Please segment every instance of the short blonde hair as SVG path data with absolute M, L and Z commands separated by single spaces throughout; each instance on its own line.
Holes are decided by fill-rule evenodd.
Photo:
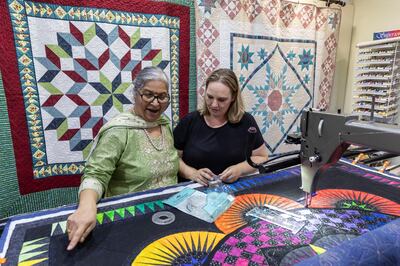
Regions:
M 233 99 L 227 113 L 228 121 L 231 123 L 238 123 L 242 118 L 245 112 L 244 104 L 239 86 L 238 80 L 235 74 L 232 70 L 228 69 L 217 69 L 210 74 L 206 81 L 206 90 L 207 92 L 208 85 L 212 82 L 219 82 L 223 84 L 229 88 Z M 199 110 L 202 115 L 211 115 L 203 98 L 203 105 L 201 109 Z M 203 97 L 205 99 L 206 92 Z

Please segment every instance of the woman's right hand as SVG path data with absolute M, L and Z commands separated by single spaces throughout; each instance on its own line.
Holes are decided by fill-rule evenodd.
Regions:
M 80 200 L 78 209 L 74 213 L 68 217 L 67 222 L 67 230 L 69 241 L 70 241 L 67 250 L 73 250 L 78 243 L 78 242 L 82 243 L 86 239 L 89 234 L 94 228 L 96 224 L 97 206 L 97 195 L 95 191 L 89 190 L 85 190 L 80 193 Z
M 190 177 L 191 180 L 200 184 L 204 186 L 208 186 L 209 181 L 212 181 L 215 175 L 210 169 L 206 168 L 200 168 L 202 169 L 195 170 L 193 174 Z

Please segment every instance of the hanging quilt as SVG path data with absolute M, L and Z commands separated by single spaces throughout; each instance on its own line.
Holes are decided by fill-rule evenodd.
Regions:
M 6 99 L 13 150 L 8 163 L 12 163 L 15 155 L 15 176 L 7 173 L 1 180 L 3 184 L 13 183 L 14 197 L 16 188 L 23 195 L 55 188 L 77 186 L 93 139 L 103 124 L 120 112 L 128 110 L 132 105 L 132 81 L 140 70 L 147 66 L 160 66 L 170 79 L 171 103 L 166 113 L 171 119 L 173 125 L 194 106 L 195 92 L 189 91 L 189 87 L 195 87 L 195 67 L 188 67 L 194 59 L 194 6 L 189 1 L 179 0 L 166 2 L 145 0 L 102 1 L 98 0 L 81 1 L 63 0 L 33 1 L 10 0 L 1 2 L 1 12 L 0 46 L 1 52 L 0 65 L 5 89 L 0 92 Z M 4 206 L 2 201 L 2 207 L 7 208 L 7 212 L 0 209 L 1 216 L 11 214 L 10 206 Z M 36 208 L 46 208 L 46 202 L 36 202 Z M 15 202 L 16 198 L 5 197 L 5 201 Z M 11 138 L 3 142 L 11 143 Z M 15 188 L 16 178 L 19 184 Z

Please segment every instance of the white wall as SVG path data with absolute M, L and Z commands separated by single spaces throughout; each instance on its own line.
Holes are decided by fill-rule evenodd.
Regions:
M 400 29 L 400 0 L 353 0 L 354 10 L 354 16 L 350 49 L 349 65 L 347 74 L 347 78 L 341 73 L 335 76 L 335 84 L 341 84 L 343 79 L 347 79 L 343 102 L 345 113 L 350 113 L 352 109 L 351 107 L 352 103 L 352 93 L 353 85 L 355 82 L 354 75 L 355 77 L 356 57 L 357 52 L 356 45 L 358 43 L 373 40 L 373 32 L 387 31 Z M 335 95 L 339 107 L 341 103 L 341 91 L 337 90 Z M 340 47 L 338 53 L 339 55 L 344 52 L 340 51 L 343 47 Z M 338 60 L 342 59 L 338 56 Z M 338 63 L 343 63 L 339 61 Z

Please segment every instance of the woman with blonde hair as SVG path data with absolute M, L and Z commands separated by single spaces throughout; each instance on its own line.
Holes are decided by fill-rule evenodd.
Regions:
M 225 182 L 234 182 L 241 176 L 252 173 L 256 170 L 246 162 L 246 151 L 251 149 L 251 158 L 253 162 L 260 163 L 267 160 L 268 155 L 264 140 L 253 116 L 245 111 L 237 77 L 231 69 L 217 69 L 206 79 L 206 89 L 204 95 L 204 105 L 202 109 L 190 113 L 181 120 L 174 131 L 174 143 L 180 157 L 179 173 L 181 177 L 206 185 L 217 177 Z M 248 142 L 250 128 L 256 132 L 254 141 Z

